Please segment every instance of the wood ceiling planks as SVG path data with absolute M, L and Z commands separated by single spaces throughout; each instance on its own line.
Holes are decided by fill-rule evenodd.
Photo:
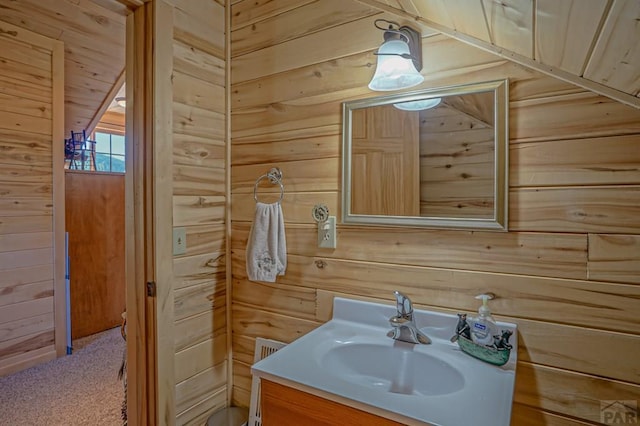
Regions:
M 65 135 L 72 131 L 76 132 L 86 129 L 124 68 L 125 62 L 125 10 L 118 0 L 57 0 L 53 1 L 25 0 L 16 1 L 0 0 L 0 20 L 5 21 L 57 40 L 63 41 L 65 48 Z
M 585 78 L 601 83 L 633 95 L 638 96 L 640 89 L 640 32 L 637 25 L 640 20 L 640 2 L 636 0 L 615 0 L 600 33 L 596 44 L 584 74 Z
M 536 27 L 535 31 L 536 43 L 535 60 L 559 68 L 577 75 L 582 75 L 591 51 L 592 46 L 608 8 L 608 0 L 566 0 L 562 1 L 552 0 L 537 0 Z

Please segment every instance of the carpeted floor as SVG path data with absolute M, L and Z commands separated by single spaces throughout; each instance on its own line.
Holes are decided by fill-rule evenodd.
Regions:
M 117 377 L 125 348 L 125 344 L 118 327 L 95 335 L 75 340 L 73 354 L 37 366 L 0 379 L 0 424 L 16 426 L 21 425 L 72 426 L 101 425 L 121 425 L 121 407 L 124 395 L 123 384 Z

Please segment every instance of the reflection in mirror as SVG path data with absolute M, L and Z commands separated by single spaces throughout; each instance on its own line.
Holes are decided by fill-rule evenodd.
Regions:
M 343 112 L 343 222 L 348 223 L 489 229 L 506 230 L 507 80 L 496 81 L 378 97 L 369 99 L 345 102 Z

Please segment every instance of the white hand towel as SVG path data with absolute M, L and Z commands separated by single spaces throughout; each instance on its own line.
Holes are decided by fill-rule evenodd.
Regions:
M 257 202 L 254 221 L 251 228 L 246 251 L 246 267 L 249 280 L 255 281 L 276 282 L 276 275 L 284 275 L 286 268 L 286 243 L 283 217 L 280 202 L 269 204 Z

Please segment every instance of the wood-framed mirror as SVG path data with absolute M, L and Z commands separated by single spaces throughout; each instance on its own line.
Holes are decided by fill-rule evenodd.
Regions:
M 508 79 L 385 95 L 343 102 L 342 222 L 346 224 L 492 230 L 507 231 L 508 201 Z

